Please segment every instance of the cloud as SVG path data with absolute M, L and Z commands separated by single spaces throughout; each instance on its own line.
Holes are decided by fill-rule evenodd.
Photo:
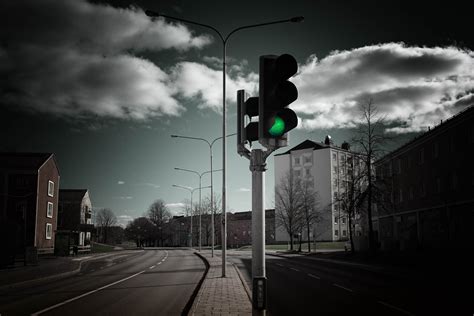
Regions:
M 125 182 L 120 180 L 116 183 L 119 185 L 121 185 L 125 184 Z
M 244 187 L 240 188 L 236 191 L 241 192 L 250 192 L 251 190 L 247 188 L 242 188 Z
M 121 226 L 121 227 L 125 228 L 129 222 L 133 221 L 134 217 L 127 215 L 121 215 L 117 216 L 117 225 Z
M 171 208 L 184 208 L 186 205 L 183 203 L 169 203 L 165 205 L 166 207 Z
M 130 200 L 134 198 L 131 196 L 115 196 L 112 198 L 117 199 L 126 200 Z
M 151 187 L 156 189 L 160 188 L 160 185 L 159 185 L 152 183 L 138 183 L 133 185 L 138 186 L 146 186 Z
M 300 72 L 293 80 L 299 91 L 299 99 L 291 106 L 299 114 L 302 127 L 307 129 L 353 127 L 359 120 L 358 106 L 371 98 L 381 114 L 385 116 L 389 122 L 404 122 L 403 127 L 397 127 L 391 130 L 395 132 L 419 131 L 453 115 L 468 104 L 472 104 L 474 93 L 474 52 L 452 47 L 442 48 L 408 47 L 400 43 L 388 43 L 359 48 L 347 51 L 336 51 L 319 61 L 314 54 L 300 66 Z
M 14 107 L 23 107 L 33 110 L 77 117 L 91 115 L 120 118 L 143 119 L 150 117 L 166 115 L 175 116 L 180 114 L 184 109 L 173 96 L 176 92 L 170 83 L 170 77 L 154 63 L 139 57 L 139 52 L 172 49 L 183 51 L 193 48 L 201 48 L 210 43 L 210 36 L 195 36 L 183 24 L 167 23 L 161 19 L 152 21 L 139 8 L 118 9 L 107 5 L 89 3 L 84 0 L 46 1 L 18 1 L 8 0 L 2 2 L 0 9 L 0 71 L 1 103 Z

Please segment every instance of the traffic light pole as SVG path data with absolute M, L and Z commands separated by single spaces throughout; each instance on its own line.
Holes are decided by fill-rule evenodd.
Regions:
M 267 290 L 267 286 L 265 262 L 265 212 L 264 208 L 265 202 L 265 180 L 264 175 L 266 168 L 266 159 L 273 151 L 273 149 L 265 151 L 261 149 L 253 149 L 250 154 L 250 170 L 252 173 L 252 281 L 253 287 L 252 292 L 252 315 L 265 315 Z

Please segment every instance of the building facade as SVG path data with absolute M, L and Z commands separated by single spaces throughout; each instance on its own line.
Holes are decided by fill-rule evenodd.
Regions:
M 378 228 L 380 245 L 383 250 L 404 251 L 424 249 L 462 248 L 473 249 L 474 213 L 474 166 L 472 160 L 474 144 L 474 107 L 471 106 L 457 115 L 444 122 L 385 156 L 376 163 L 377 173 L 377 184 L 384 192 L 377 207 L 378 213 L 374 220 Z
M 22 258 L 26 261 L 34 261 L 37 254 L 54 253 L 55 234 L 57 223 L 58 192 L 60 175 L 57 162 L 53 154 L 49 153 L 0 153 L 0 231 L 3 247 L 1 263 L 11 264 L 15 259 Z
M 317 207 L 320 219 L 310 230 L 311 240 L 320 241 L 332 241 L 347 240 L 349 236 L 349 230 L 348 217 L 337 202 L 339 194 L 344 193 L 348 182 L 353 173 L 363 162 L 356 153 L 350 151 L 349 144 L 345 143 L 340 147 L 334 145 L 329 134 L 323 143 L 306 140 L 284 153 L 275 155 L 275 194 L 280 185 L 292 176 L 305 181 L 318 196 Z M 277 223 L 276 234 L 276 242 L 287 242 L 290 238 L 284 226 Z M 307 240 L 306 230 L 302 228 L 303 240 Z M 354 228 L 358 231 L 362 228 L 358 225 Z
M 60 189 L 59 194 L 58 221 L 57 229 L 56 244 L 57 252 L 63 254 L 69 254 L 68 249 L 72 250 L 75 245 L 81 253 L 90 251 L 91 233 L 93 229 L 92 218 L 92 206 L 88 190 L 86 189 Z

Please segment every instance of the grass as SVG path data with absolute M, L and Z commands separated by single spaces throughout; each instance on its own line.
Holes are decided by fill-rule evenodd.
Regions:
M 316 245 L 316 249 L 321 250 L 321 249 L 326 250 L 343 250 L 345 244 L 344 240 L 339 242 L 317 242 Z M 289 244 L 290 243 L 286 243 L 284 244 L 272 244 L 266 245 L 266 250 L 270 250 L 285 251 L 290 249 Z M 302 243 L 302 251 L 308 251 L 308 244 L 306 243 Z M 244 246 L 238 249 L 241 250 L 251 250 L 251 246 L 250 245 L 248 246 Z M 299 246 L 299 243 L 295 242 L 293 246 L 293 250 L 298 250 Z M 311 250 L 314 251 L 314 243 L 311 243 Z
M 105 244 L 98 243 L 92 242 L 91 245 L 91 253 L 98 253 L 109 252 L 114 251 L 114 246 L 109 245 Z

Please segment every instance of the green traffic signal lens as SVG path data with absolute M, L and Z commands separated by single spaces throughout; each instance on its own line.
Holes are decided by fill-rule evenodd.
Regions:
M 273 124 L 269 130 L 268 129 L 269 134 L 275 137 L 277 137 L 283 135 L 285 130 L 285 123 L 283 119 L 277 116 L 276 116 Z

